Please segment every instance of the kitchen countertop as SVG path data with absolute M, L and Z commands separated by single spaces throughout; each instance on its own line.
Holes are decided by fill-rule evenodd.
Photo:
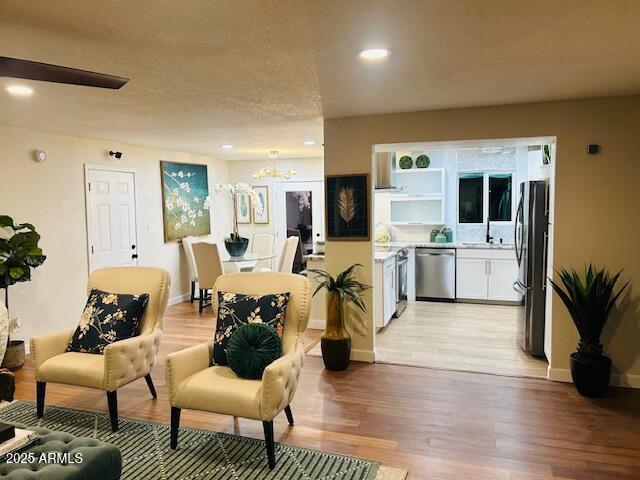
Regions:
M 398 250 L 405 248 L 422 248 L 477 249 L 514 250 L 514 244 L 499 244 L 454 242 L 450 243 L 439 243 L 424 241 L 409 241 L 405 242 L 376 243 L 375 248 L 374 257 L 376 262 L 383 262 L 394 256 Z M 303 257 L 307 260 L 318 261 L 324 261 L 325 254 L 310 254 Z
M 404 248 L 414 248 L 418 247 L 425 248 L 444 248 L 467 249 L 487 249 L 510 250 L 514 250 L 514 244 L 507 244 L 493 243 L 495 244 L 479 243 L 453 242 L 449 243 L 439 243 L 424 241 L 409 241 L 405 242 L 392 242 L 384 244 L 380 243 L 375 244 L 375 249 L 387 249 L 395 251 Z
M 385 251 L 378 251 L 374 252 L 374 257 L 376 262 L 384 262 L 390 258 L 395 257 L 397 249 L 393 250 Z M 303 257 L 305 260 L 312 261 L 324 261 L 326 255 L 322 254 L 310 254 Z

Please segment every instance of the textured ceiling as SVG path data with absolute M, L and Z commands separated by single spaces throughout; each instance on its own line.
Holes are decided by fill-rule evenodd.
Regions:
M 14 98 L 0 91 L 0 123 L 69 134 L 213 155 L 220 158 L 265 158 L 269 150 L 278 149 L 283 157 L 317 156 L 322 154 L 322 118 L 446 108 L 640 93 L 640 1 L 594 0 L 349 0 L 194 0 L 184 1 L 150 0 L 91 2 L 80 0 L 0 0 L 0 54 L 126 76 L 132 80 L 119 91 L 0 79 L 0 84 L 27 83 L 36 90 L 31 98 Z M 383 45 L 393 51 L 386 61 L 367 64 L 356 58 L 359 49 Z M 231 153 L 219 150 L 222 142 L 237 145 Z M 317 147 L 302 146 L 307 138 L 317 140 Z

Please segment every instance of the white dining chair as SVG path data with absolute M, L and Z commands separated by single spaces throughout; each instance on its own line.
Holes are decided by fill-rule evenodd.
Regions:
M 273 234 L 265 233 L 263 234 L 256 234 L 253 236 L 252 249 L 252 253 L 269 255 L 273 254 L 275 237 Z M 253 269 L 255 271 L 273 270 L 273 259 L 263 260 L 257 261 Z
M 195 287 L 198 280 L 198 275 L 192 246 L 195 241 L 197 241 L 197 237 L 191 236 L 186 236 L 181 239 L 186 258 L 189 271 L 191 286 L 190 302 L 193 303 L 196 298 L 195 295 Z
M 295 236 L 292 236 L 287 238 L 280 256 L 278 270 L 278 272 L 285 273 L 292 273 L 294 261 L 298 246 L 299 237 Z

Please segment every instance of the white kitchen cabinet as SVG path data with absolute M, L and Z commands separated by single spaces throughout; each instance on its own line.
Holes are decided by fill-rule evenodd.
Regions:
M 521 296 L 514 290 L 512 286 L 518 275 L 518 267 L 512 250 L 486 249 L 458 249 L 457 254 L 456 289 L 456 299 L 503 301 L 510 302 L 517 302 L 521 300 Z
M 485 259 L 467 258 L 457 258 L 456 281 L 456 297 L 467 299 L 487 299 L 488 286 L 487 275 L 487 267 Z
M 384 295 L 384 311 L 383 309 L 384 317 L 383 319 L 385 326 L 392 317 L 395 312 L 396 304 L 395 300 L 396 296 L 395 259 L 393 259 L 384 263 L 384 270 L 383 279 L 384 285 L 383 289 Z
M 498 259 L 490 259 L 488 262 L 488 299 L 492 300 L 511 301 L 520 301 L 520 296 L 513 288 L 513 284 L 518 276 L 518 268 L 516 260 Z
M 382 262 L 376 260 L 374 271 L 374 317 L 376 328 L 381 328 L 387 325 L 395 312 L 396 306 L 395 300 L 396 298 L 395 258 L 394 254 Z

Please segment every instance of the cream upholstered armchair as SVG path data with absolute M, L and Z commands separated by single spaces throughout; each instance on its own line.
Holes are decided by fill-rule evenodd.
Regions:
M 303 334 L 307 326 L 310 310 L 311 296 L 310 283 L 307 278 L 299 275 L 269 272 L 227 274 L 218 278 L 213 289 L 212 298 L 214 311 L 217 312 L 217 291 L 257 295 L 273 293 L 290 292 L 290 297 L 286 312 L 282 341 L 283 356 L 266 367 L 261 380 L 240 379 L 229 367 L 212 365 L 212 341 L 170 354 L 166 361 L 166 382 L 168 387 L 171 406 L 171 449 L 177 448 L 178 432 L 181 409 L 190 409 L 224 414 L 258 420 L 262 420 L 270 469 L 275 468 L 275 452 L 273 419 L 284 410 L 290 425 L 294 425 L 290 406 L 295 394 L 304 359 Z
M 117 400 L 116 389 L 144 376 L 152 396 L 157 397 L 150 373 L 157 357 L 163 325 L 163 317 L 167 306 L 170 283 L 170 276 L 164 269 L 145 267 L 116 267 L 97 270 L 90 275 L 87 288 L 88 292 L 95 288 L 107 292 L 127 294 L 149 294 L 149 299 L 139 324 L 139 335 L 125 340 L 115 342 L 105 347 L 103 355 L 65 351 L 75 329 L 33 337 L 30 343 L 30 348 L 37 384 L 37 417 L 42 418 L 44 411 L 45 390 L 47 382 L 74 385 L 104 390 L 107 394 L 112 430 L 116 431 L 118 427 Z

